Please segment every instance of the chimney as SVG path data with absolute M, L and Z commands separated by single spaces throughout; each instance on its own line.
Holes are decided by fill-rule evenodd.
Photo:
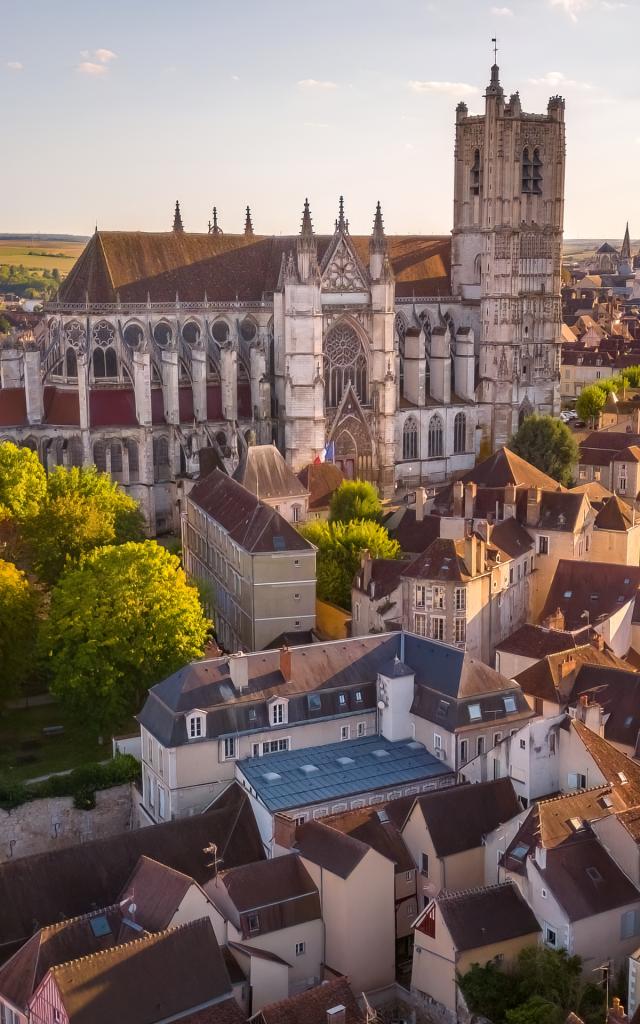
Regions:
M 283 677 L 286 682 L 291 680 L 292 665 L 291 662 L 291 653 L 290 648 L 285 644 L 280 650 L 280 670 Z
M 327 1024 L 345 1024 L 346 1020 L 346 1010 L 344 1005 L 339 1004 L 326 1010 L 326 1020 Z
M 541 496 L 542 492 L 541 487 L 533 487 L 528 489 L 527 494 L 527 503 L 526 524 L 533 527 L 538 525 L 540 517 Z
M 295 845 L 297 827 L 295 819 L 283 813 L 277 813 L 274 817 L 274 834 L 273 836 L 275 844 L 285 849 L 293 849 Z
M 464 492 L 464 515 L 466 519 L 473 519 L 475 499 L 477 491 L 477 487 L 475 483 L 471 482 L 465 485 Z
M 478 540 L 475 534 L 473 532 L 465 538 L 465 561 L 470 574 L 473 578 L 477 575 L 478 569 L 477 565 L 478 553 Z
M 595 702 L 590 702 L 587 694 L 581 694 L 576 710 L 576 718 L 582 722 L 586 727 L 597 734 L 602 736 L 604 732 L 603 715 L 601 706 Z
M 228 669 L 234 686 L 237 692 L 241 693 L 248 688 L 248 657 L 242 652 L 238 652 L 229 656 L 228 663 Z
M 422 522 L 424 518 L 426 499 L 426 492 L 424 487 L 417 487 L 415 494 L 415 512 L 416 522 Z
M 364 549 L 361 555 L 362 587 L 363 592 L 368 593 L 369 586 L 371 581 L 372 571 L 372 561 L 369 549 Z
M 564 614 L 558 606 L 555 612 L 549 615 L 543 620 L 542 625 L 545 628 L 552 630 L 563 631 L 565 628 L 565 619 Z
M 463 516 L 464 502 L 464 486 L 462 481 L 455 481 L 452 488 L 453 496 L 453 516 L 459 518 Z
M 504 491 L 503 510 L 503 519 L 515 518 L 516 514 L 516 508 L 517 492 L 514 484 L 507 484 Z
M 575 659 L 572 655 L 568 655 L 562 662 L 560 666 L 560 678 L 564 679 L 576 670 L 576 663 Z

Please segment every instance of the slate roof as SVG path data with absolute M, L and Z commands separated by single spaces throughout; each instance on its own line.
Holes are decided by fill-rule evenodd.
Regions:
M 510 558 L 517 558 L 531 550 L 534 546 L 534 540 L 523 526 L 512 517 L 496 524 L 493 528 L 490 535 L 490 545 L 496 547 Z
M 370 564 L 371 578 L 370 583 L 374 584 L 373 588 L 369 585 L 366 589 L 362 584 L 363 574 L 360 568 L 354 579 L 354 588 L 369 595 L 372 600 L 377 600 L 391 595 L 401 584 L 401 577 L 406 574 L 406 569 L 409 564 L 406 559 L 371 559 Z
M 435 540 L 440 536 L 441 517 L 432 515 L 425 515 L 422 520 L 417 520 L 415 508 L 402 508 L 392 512 L 384 519 L 383 524 L 387 530 L 390 537 L 398 542 L 403 552 L 411 554 L 418 554 L 423 551 Z
M 636 742 L 640 728 L 640 675 L 619 661 L 619 667 L 591 664 L 584 665 L 578 672 L 569 697 L 569 704 L 575 704 L 582 694 L 587 694 L 591 700 L 600 704 L 607 717 L 604 728 L 605 739 L 613 743 L 621 744 L 635 748 Z
M 507 882 L 497 885 L 459 892 L 441 893 L 435 901 L 458 952 L 476 949 L 517 938 L 539 933 L 541 929 L 536 918 L 514 883 Z
M 375 735 L 325 745 L 270 754 L 268 758 L 258 757 L 246 758 L 236 762 L 236 770 L 256 793 L 259 800 L 273 813 L 311 805 L 330 803 L 341 798 L 422 781 L 441 779 L 450 775 L 450 769 L 418 742 L 409 740 L 391 742 L 384 737 Z
M 158 233 L 102 231 L 95 233 L 60 288 L 60 302 L 84 302 L 88 292 L 90 302 L 115 302 L 118 293 L 122 303 L 154 301 L 175 301 L 176 292 L 182 301 L 202 301 L 205 294 L 212 301 L 261 301 L 276 289 L 283 256 L 295 251 L 299 235 L 273 236 L 171 232 Z M 451 236 L 396 236 L 390 235 L 386 238 L 389 258 L 396 282 L 396 296 L 446 295 L 450 293 Z M 367 266 L 370 235 L 348 237 L 362 263 Z M 319 264 L 334 239 L 332 235 L 320 235 L 316 237 Z
M 152 931 L 160 931 L 168 927 L 190 888 L 197 884 L 191 877 L 142 854 L 130 877 L 122 888 L 120 900 L 129 899 L 136 906 L 135 921 L 146 929 Z
M 635 525 L 635 518 L 633 509 L 616 495 L 605 500 L 595 519 L 595 527 L 604 530 L 625 532 Z M 638 450 L 638 461 L 640 461 L 640 447 Z
M 70 1024 L 147 1024 L 185 1014 L 188 1010 L 202 1008 L 208 1003 L 232 995 L 231 983 L 210 920 L 202 919 L 159 933 L 147 935 L 135 941 L 52 968 L 52 974 Z
M 464 559 L 464 541 L 457 541 L 447 538 L 440 538 L 433 541 L 425 551 L 406 566 L 402 572 L 402 576 L 410 578 L 448 581 L 462 583 L 466 583 L 471 577 Z
M 321 919 L 320 899 L 317 888 L 297 854 L 291 854 L 223 871 L 207 887 L 208 894 L 227 919 L 232 920 L 244 939 L 304 923 Z
M 310 462 L 297 476 L 304 489 L 309 492 L 309 511 L 317 511 L 328 509 L 333 495 L 344 479 L 343 472 L 333 463 L 326 462 L 316 464 Z
M 306 496 L 307 490 L 293 472 L 275 445 L 251 445 L 244 450 L 232 478 L 261 500 L 273 500 Z
M 496 646 L 496 651 L 510 653 L 534 659 L 541 659 L 548 655 L 562 652 L 573 649 L 583 642 L 581 636 L 577 637 L 572 632 L 550 629 L 544 626 L 527 623 Z
M 385 857 L 394 861 L 397 873 L 415 870 L 415 863 L 401 835 L 396 818 L 404 819 L 414 800 L 414 797 L 403 797 L 372 807 L 364 807 L 329 816 L 323 819 L 323 823 L 361 841 Z
M 564 706 L 576 699 L 579 692 L 587 692 L 575 688 L 576 680 L 583 677 L 583 673 L 594 667 L 595 678 L 600 678 L 610 670 L 628 669 L 627 665 L 610 652 L 605 650 L 601 651 L 592 644 L 584 644 L 568 651 L 564 650 L 556 654 L 549 655 L 523 670 L 515 679 L 526 694 Z M 592 680 L 590 673 L 584 679 Z
M 348 878 L 368 853 L 370 848 L 368 844 L 327 824 L 320 820 L 314 820 L 299 826 L 296 831 L 296 848 L 302 857 L 344 879 Z
M 10 954 L 15 946 L 33 934 L 34 928 L 59 921 L 61 913 L 70 918 L 85 913 L 95 907 L 109 906 L 117 899 L 141 855 L 145 854 L 194 878 L 202 885 L 211 878 L 213 871 L 206 865 L 210 859 L 202 850 L 212 842 L 218 843 L 219 855 L 226 867 L 264 859 L 263 845 L 247 798 L 238 786 L 231 786 L 221 796 L 210 811 L 193 817 L 156 825 L 81 844 L 0 863 L 0 958 Z
M 534 859 L 535 868 L 571 921 L 577 921 L 631 904 L 640 904 L 640 892 L 612 859 L 590 829 L 586 828 L 583 834 L 577 834 L 569 841 L 547 851 L 544 870 Z
M 246 1024 L 246 1018 L 235 999 L 231 997 L 204 1009 L 180 1018 L 180 1024 Z
M 337 1006 L 344 1006 L 346 1011 L 345 1024 L 364 1024 L 366 1018 L 358 1006 L 357 1002 L 346 978 L 336 978 L 316 986 L 288 999 L 263 1006 L 255 1020 L 256 1024 L 327 1024 L 327 1011 Z
M 558 563 L 541 616 L 541 621 L 559 609 L 564 613 L 566 628 L 575 629 L 587 623 L 594 624 L 608 618 L 627 603 L 633 601 L 640 585 L 640 567 L 598 562 L 587 562 L 570 559 L 561 559 Z M 582 616 L 585 611 L 589 612 L 588 619 Z
M 440 791 L 424 794 L 416 798 L 415 808 L 420 809 L 438 857 L 445 857 L 482 846 L 485 837 L 500 825 L 509 821 L 520 812 L 521 806 L 510 779 L 506 778 L 475 784 L 463 784 Z
M 197 483 L 189 493 L 188 499 L 204 511 L 225 529 L 233 541 L 250 553 L 258 553 L 292 551 L 314 551 L 313 546 L 274 509 L 265 504 L 239 483 L 218 469 L 214 470 Z

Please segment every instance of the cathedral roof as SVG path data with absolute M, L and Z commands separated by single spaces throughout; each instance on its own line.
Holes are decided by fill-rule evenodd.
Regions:
M 115 302 L 118 294 L 122 302 L 172 301 L 177 294 L 182 301 L 203 301 L 205 293 L 211 301 L 259 301 L 276 289 L 283 255 L 295 250 L 298 236 L 262 236 L 176 232 L 153 233 L 108 231 L 95 233 L 60 288 L 60 300 L 64 302 L 84 302 L 87 296 L 90 302 Z M 451 236 L 403 236 L 387 236 L 388 255 L 396 282 L 396 296 L 448 296 L 450 288 Z M 368 236 L 348 236 L 363 264 L 368 265 Z M 321 262 L 334 236 L 317 236 L 318 258 Z

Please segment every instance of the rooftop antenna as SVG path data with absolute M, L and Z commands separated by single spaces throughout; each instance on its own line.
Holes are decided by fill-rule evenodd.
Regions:
M 212 861 L 208 862 L 205 867 L 214 868 L 214 877 L 217 877 L 219 865 L 222 863 L 222 858 L 218 859 L 218 848 L 217 844 L 210 842 L 208 846 L 203 849 L 204 853 L 212 856 Z
M 492 37 L 491 42 L 493 43 L 494 55 L 494 64 L 497 64 L 498 42 L 497 37 Z

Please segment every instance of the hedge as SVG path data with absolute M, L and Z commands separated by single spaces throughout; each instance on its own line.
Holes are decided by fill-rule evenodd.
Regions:
M 119 754 L 105 764 L 93 763 L 80 766 L 68 774 L 54 775 L 44 781 L 32 784 L 15 782 L 0 777 L 0 809 L 9 810 L 33 800 L 54 797 L 73 797 L 74 808 L 89 810 L 95 807 L 95 795 L 97 791 L 139 780 L 140 776 L 140 763 L 130 754 Z

